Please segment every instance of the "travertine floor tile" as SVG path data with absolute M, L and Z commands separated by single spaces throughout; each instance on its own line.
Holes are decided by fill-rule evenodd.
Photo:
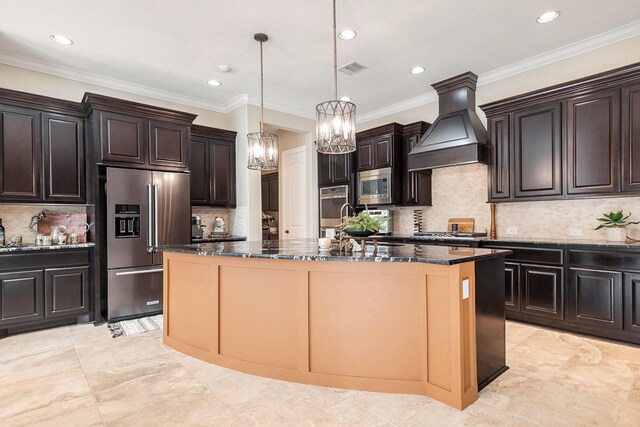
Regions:
M 90 394 L 85 396 L 56 400 L 41 406 L 34 406 L 30 409 L 23 412 L 18 413 L 6 418 L 0 416 L 0 425 L 7 426 L 103 426 L 103 424 L 94 399 Z
M 394 394 L 366 392 L 359 391 L 346 398 L 346 402 L 360 407 L 372 413 L 382 419 L 396 425 L 400 425 L 413 416 L 428 403 L 431 399 L 422 395 Z
M 309 417 L 298 425 L 305 427 L 310 426 L 317 426 L 321 427 L 328 426 L 350 426 L 385 427 L 393 425 L 379 418 L 367 411 L 361 408 L 343 401 L 321 412 L 311 413 Z
M 478 402 L 488 405 L 501 411 L 505 411 L 511 413 L 519 413 L 524 407 L 529 402 L 541 392 L 542 388 L 546 382 L 541 380 L 521 375 L 510 369 L 501 376 L 498 381 L 494 381 L 479 393 Z

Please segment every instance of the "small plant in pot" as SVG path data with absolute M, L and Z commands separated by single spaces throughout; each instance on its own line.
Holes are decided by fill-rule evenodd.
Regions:
M 277 233 L 278 229 L 278 222 L 276 219 L 272 218 L 268 220 L 268 224 L 270 233 L 274 234 Z
M 616 242 L 623 242 L 627 240 L 626 226 L 632 224 L 639 224 L 640 221 L 629 221 L 628 219 L 631 215 L 631 213 L 625 216 L 622 210 L 616 212 L 612 212 L 608 214 L 604 213 L 602 218 L 597 218 L 601 223 L 594 229 L 597 230 L 604 228 L 606 229 L 606 235 L 607 241 Z
M 369 213 L 368 209 L 365 210 L 355 215 L 348 217 L 341 225 L 343 231 L 347 234 L 353 237 L 368 237 L 378 232 L 382 226 L 381 220 L 376 217 L 372 217 Z

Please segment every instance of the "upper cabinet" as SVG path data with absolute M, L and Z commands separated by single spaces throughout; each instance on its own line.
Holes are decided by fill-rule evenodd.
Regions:
M 640 64 L 634 65 L 481 106 L 487 115 L 490 138 L 489 202 L 562 199 L 610 196 L 639 195 L 640 189 Z
M 86 176 L 84 128 L 84 111 L 80 104 L 21 92 L 0 89 L 0 201 L 8 202 L 85 203 L 85 196 Z
M 191 136 L 189 166 L 191 173 L 191 205 L 202 206 L 236 207 L 236 171 L 235 144 L 236 132 L 194 125 L 191 130 Z
M 99 164 L 128 166 L 138 168 L 160 170 L 187 170 L 189 161 L 189 132 L 191 124 L 196 115 L 132 102 L 95 94 L 86 93 L 83 101 L 89 112 L 89 120 L 92 126 L 96 155 L 94 159 Z
M 279 210 L 279 185 L 278 172 L 274 173 L 264 174 L 261 177 L 262 212 L 275 212 Z
M 398 126 L 397 130 L 394 126 L 385 126 L 378 130 L 368 130 L 357 134 L 357 172 L 368 170 L 384 168 L 394 166 L 394 161 L 398 167 L 400 164 L 400 146 L 402 138 L 401 133 L 402 131 L 397 124 L 393 124 Z M 374 135 L 378 132 L 389 132 L 381 135 Z
M 421 121 L 404 126 L 403 131 L 402 158 L 404 167 L 402 167 L 402 180 L 403 184 L 402 205 L 411 206 L 409 205 L 428 206 L 432 206 L 431 187 L 431 180 L 432 174 L 431 170 L 427 170 L 418 172 L 409 172 L 407 166 L 407 161 L 409 153 L 417 144 L 429 127 L 430 123 Z
M 326 186 L 333 185 L 348 184 L 351 182 L 353 169 L 353 154 L 326 154 L 318 153 L 318 182 L 319 186 Z

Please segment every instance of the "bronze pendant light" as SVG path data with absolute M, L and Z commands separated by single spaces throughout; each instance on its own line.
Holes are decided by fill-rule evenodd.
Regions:
M 337 81 L 337 43 L 336 20 L 336 0 L 333 0 L 333 19 L 334 83 L 334 100 L 326 101 L 321 103 L 316 106 L 316 119 L 317 151 L 326 154 L 342 154 L 352 152 L 356 150 L 355 130 L 356 114 L 356 105 L 347 101 L 342 101 L 338 99 Z
M 265 133 L 263 129 L 264 117 L 264 93 L 263 88 L 264 84 L 263 65 L 263 43 L 268 40 L 268 35 L 261 33 L 256 33 L 253 38 L 260 43 L 260 84 L 261 102 L 260 106 L 261 110 L 260 128 L 260 132 L 256 132 L 247 134 L 248 146 L 248 168 L 256 170 L 275 170 L 278 166 L 278 142 L 277 135 L 269 133 Z

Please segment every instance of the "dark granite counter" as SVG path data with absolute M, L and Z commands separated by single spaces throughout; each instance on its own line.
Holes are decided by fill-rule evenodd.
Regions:
M 324 261 L 387 262 L 413 262 L 449 265 L 509 255 L 511 251 L 487 249 L 405 244 L 400 243 L 380 244 L 375 253 L 372 246 L 367 245 L 364 253 L 358 252 L 347 254 L 342 254 L 338 252 L 336 243 L 330 250 L 319 250 L 316 239 L 302 239 L 300 240 L 281 240 L 205 243 L 186 245 L 171 245 L 159 247 L 162 251 L 211 256 L 230 256 L 234 257 Z
M 196 243 L 219 242 L 225 242 L 242 241 L 246 241 L 246 237 L 236 236 L 226 236 L 222 237 L 204 237 L 200 239 L 196 238 L 192 238 L 191 241 L 192 243 Z
M 27 252 L 31 251 L 52 250 L 69 249 L 90 248 L 96 245 L 93 243 L 90 242 L 86 243 L 69 244 L 59 245 L 46 245 L 48 246 L 41 245 L 37 246 L 32 244 L 28 245 L 16 246 L 0 246 L 0 254 L 4 253 Z

